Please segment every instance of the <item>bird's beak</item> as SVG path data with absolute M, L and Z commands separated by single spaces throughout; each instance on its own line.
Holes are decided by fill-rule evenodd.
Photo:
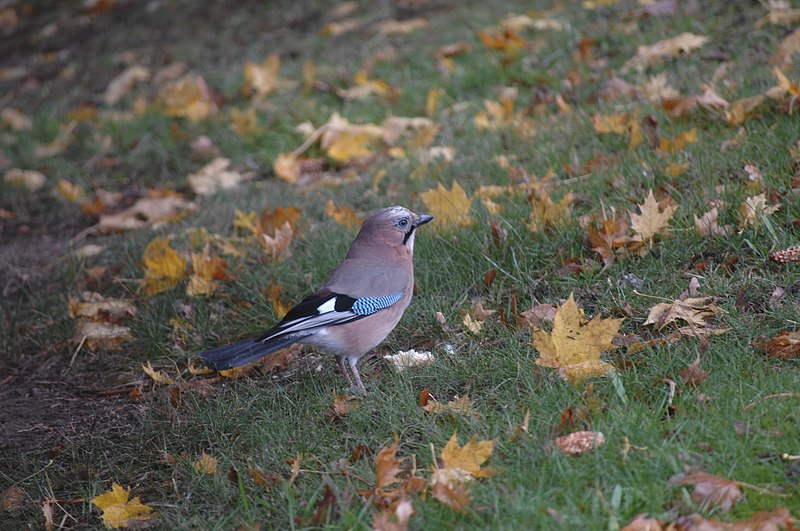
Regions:
M 429 222 L 433 219 L 434 219 L 433 216 L 425 214 L 420 214 L 417 218 L 413 225 L 415 229 L 416 228 Z

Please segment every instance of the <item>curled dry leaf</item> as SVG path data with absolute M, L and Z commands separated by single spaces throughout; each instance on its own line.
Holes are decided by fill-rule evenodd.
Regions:
M 759 224 L 761 219 L 775 212 L 780 208 L 780 204 L 772 205 L 767 204 L 766 192 L 758 195 L 746 198 L 739 208 L 740 224 L 742 228 Z
M 333 413 L 338 417 L 345 417 L 351 412 L 361 408 L 363 404 L 358 397 L 350 395 L 335 395 L 331 408 Z
M 571 380 L 595 376 L 606 376 L 613 367 L 600 359 L 601 352 L 617 347 L 611 341 L 618 333 L 622 320 L 618 319 L 603 319 L 597 315 L 590 321 L 586 320 L 574 301 L 572 293 L 569 299 L 556 310 L 552 331 L 548 333 L 538 328 L 533 330 L 533 345 L 541 355 L 536 361 L 537 365 L 558 368 L 563 378 Z
M 538 192 L 534 191 L 529 198 L 532 208 L 528 224 L 529 228 L 533 234 L 547 227 L 553 227 L 565 224 L 570 220 L 570 212 L 569 207 L 572 203 L 574 198 L 571 192 L 566 193 L 556 204 L 550 197 L 546 190 L 543 189 Z
M 133 523 L 139 521 L 147 521 L 151 516 L 152 508 L 141 503 L 138 496 L 129 500 L 130 489 L 125 489 L 117 483 L 112 483 L 112 490 L 96 497 L 92 499 L 92 504 L 99 508 L 102 512 L 101 517 L 106 528 L 115 528 L 128 527 Z
M 355 229 L 361 226 L 362 221 L 353 210 L 343 205 L 337 206 L 332 199 L 329 199 L 326 205 L 325 214 L 338 223 L 343 226 L 350 229 Z
M 145 373 L 152 379 L 155 385 L 178 385 L 175 381 L 163 372 L 157 370 L 153 368 L 149 360 L 146 365 L 142 364 L 142 368 Z
M 647 513 L 640 513 L 620 531 L 663 531 L 665 528 L 663 523 L 657 519 L 648 517 Z
M 126 95 L 130 92 L 133 87 L 138 83 L 148 81 L 151 75 L 148 69 L 139 65 L 134 65 L 129 67 L 113 79 L 108 85 L 104 94 L 103 98 L 105 105 L 114 105 Z
M 640 45 L 635 56 L 624 64 L 622 68 L 622 72 L 635 68 L 641 69 L 659 62 L 664 58 L 685 55 L 707 43 L 710 39 L 708 37 L 686 32 L 674 38 L 663 40 L 651 45 Z
M 266 258 L 270 260 L 278 261 L 291 256 L 290 246 L 293 238 L 294 232 L 290 222 L 286 221 L 281 228 L 276 229 L 274 237 L 261 232 L 261 237 L 258 241 L 265 252 Z
M 555 439 L 555 446 L 558 450 L 567 455 L 580 455 L 588 451 L 596 449 L 605 444 L 605 437 L 602 432 L 588 431 L 578 431 Z
M 698 354 L 695 360 L 687 367 L 680 369 L 679 373 L 684 384 L 696 387 L 704 381 L 709 376 L 709 372 L 700 368 L 700 356 Z
M 430 400 L 422 407 L 426 412 L 432 414 L 449 414 L 455 416 L 477 418 L 481 417 L 479 413 L 473 409 L 468 394 L 462 397 L 458 397 L 444 404 L 434 400 Z
M 726 512 L 743 497 L 738 482 L 701 471 L 682 473 L 675 475 L 669 479 L 668 484 L 673 485 L 686 485 L 695 486 L 692 495 L 692 500 L 697 504 L 706 507 L 717 507 Z
M 381 513 L 373 515 L 372 531 L 407 531 L 411 517 L 414 513 L 413 507 L 411 501 L 402 497 L 392 509 L 392 507 Z
M 770 339 L 757 344 L 756 346 L 766 352 L 767 356 L 775 358 L 787 359 L 800 358 L 800 331 L 791 331 L 785 330 L 776 336 Z
M 242 93 L 245 98 L 255 97 L 259 99 L 267 97 L 276 89 L 279 79 L 279 73 L 281 66 L 280 58 L 278 54 L 272 54 L 262 63 L 246 62 L 244 68 L 244 82 L 241 89 Z
M 718 226 L 718 210 L 716 206 L 707 212 L 706 212 L 699 218 L 693 214 L 695 229 L 700 236 L 706 237 L 712 235 L 717 235 L 724 236 L 732 234 L 734 226 L 728 225 Z
M 431 489 L 433 497 L 438 501 L 456 512 L 464 512 L 469 506 L 471 502 L 471 497 L 468 486 L 463 483 L 453 483 L 440 482 L 434 484 Z
M 97 293 L 86 292 L 81 294 L 82 301 L 72 297 L 69 302 L 69 317 L 77 319 L 76 328 L 76 334 L 73 339 L 74 343 L 83 344 L 91 348 L 119 349 L 122 342 L 133 338 L 129 327 L 123 325 L 124 320 L 136 314 L 137 310 L 132 301 L 125 299 L 106 298 Z
M 164 115 L 183 117 L 193 122 L 205 119 L 217 113 L 217 105 L 203 78 L 196 75 L 188 75 L 176 81 L 166 84 L 160 89 L 158 98 L 163 108 Z
M 698 333 L 703 331 L 708 325 L 708 320 L 715 317 L 722 309 L 714 304 L 712 297 L 691 297 L 684 300 L 676 300 L 671 303 L 658 303 L 651 308 L 647 319 L 644 325 L 653 324 L 658 331 L 670 324 L 675 323 L 680 320 L 686 322 L 690 329 L 696 329 Z
M 400 372 L 407 368 L 418 366 L 425 366 L 433 364 L 434 360 L 433 354 L 429 351 L 416 351 L 414 348 L 407 351 L 398 351 L 398 353 L 393 355 L 386 355 L 382 357 L 391 364 L 396 371 Z

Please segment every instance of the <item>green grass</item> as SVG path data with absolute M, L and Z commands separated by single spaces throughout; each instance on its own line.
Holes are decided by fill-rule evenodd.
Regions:
M 334 38 L 318 36 L 330 5 L 288 3 L 220 14 L 218 42 L 172 20 L 180 14 L 170 5 L 156 22 L 140 12 L 129 45 L 116 42 L 120 22 L 106 18 L 107 41 L 88 39 L 84 55 L 95 58 L 93 83 L 77 85 L 44 103 L 25 93 L 8 103 L 34 116 L 34 130 L 4 134 L 0 142 L 13 167 L 38 168 L 49 177 L 46 189 L 31 194 L 2 185 L 1 207 L 14 213 L 2 256 L 10 271 L 0 319 L 0 362 L 13 380 L 0 386 L 0 394 L 36 389 L 50 409 L 28 411 L 30 431 L 47 435 L 3 448 L 0 491 L 17 484 L 31 499 L 19 510 L 3 514 L 12 529 L 42 528 L 41 498 L 76 499 L 56 510 L 56 524 L 68 512 L 68 527 L 102 526 L 89 500 L 118 482 L 157 511 L 157 527 L 176 529 L 228 529 L 260 523 L 263 528 L 308 528 L 327 484 L 335 491 L 337 509 L 315 527 L 368 530 L 377 509 L 357 492 L 375 485 L 374 459 L 349 460 L 357 448 L 377 450 L 398 438 L 400 457 L 413 457 L 421 475 L 430 474 L 432 444 L 438 453 L 455 430 L 462 444 L 472 437 L 496 441 L 489 464 L 500 472 L 469 486 L 473 500 L 466 513 L 455 513 L 431 498 L 413 497 L 412 528 L 551 528 L 618 529 L 643 512 L 666 521 L 694 512 L 731 522 L 781 506 L 800 516 L 797 469 L 781 455 L 800 453 L 800 410 L 797 396 L 766 397 L 800 390 L 799 361 L 768 359 L 754 344 L 800 323 L 800 268 L 770 262 L 768 252 L 798 244 L 800 205 L 789 185 L 797 168 L 789 152 L 800 135 L 797 119 L 771 101 L 745 123 L 742 144 L 722 153 L 719 146 L 739 130 L 702 111 L 671 120 L 658 105 L 630 100 L 607 102 L 593 99 L 607 78 L 645 45 L 689 31 L 712 37 L 705 48 L 623 77 L 636 84 L 661 71 L 682 94 L 696 94 L 723 60 L 735 61 L 718 92 L 730 101 L 765 90 L 775 83 L 768 60 L 788 30 L 776 26 L 753 27 L 765 10 L 748 2 L 719 3 L 695 13 L 640 20 L 629 35 L 616 28 L 636 2 L 624 2 L 592 12 L 573 1 L 551 15 L 568 23 L 564 32 L 523 32 L 540 47 L 503 65 L 501 52 L 484 49 L 476 33 L 508 14 L 552 7 L 434 2 L 420 12 L 431 26 L 411 36 L 378 37 L 366 29 Z M 526 225 L 531 206 L 523 195 L 498 200 L 502 213 L 491 216 L 476 199 L 472 227 L 444 230 L 431 223 L 416 238 L 416 296 L 396 331 L 359 367 L 369 390 L 360 408 L 339 419 L 327 414 L 335 395 L 348 392 L 332 358 L 310 351 L 286 374 L 211 383 L 209 395 L 187 390 L 176 406 L 170 386 L 152 388 L 139 366 L 148 361 L 174 376 L 196 352 L 264 329 L 276 321 L 264 291 L 273 279 L 285 287 L 284 300 L 297 301 L 320 285 L 343 256 L 354 234 L 323 214 L 328 198 L 364 214 L 396 202 L 422 212 L 421 191 L 456 180 L 471 194 L 482 185 L 517 182 L 492 160 L 503 153 L 536 178 L 555 171 L 554 199 L 577 193 L 569 223 L 532 235 Z M 479 335 L 467 333 L 460 321 L 474 299 L 510 315 L 513 298 L 521 310 L 573 296 L 588 315 L 609 316 L 627 304 L 632 308 L 620 331 L 649 337 L 657 333 L 643 325 L 655 297 L 672 300 L 686 290 L 691 274 L 723 310 L 718 323 L 731 331 L 709 339 L 707 351 L 691 338 L 630 353 L 620 347 L 604 356 L 618 367 L 619 389 L 607 378 L 572 386 L 538 365 L 529 332 L 491 317 Z M 292 187 L 272 175 L 272 160 L 303 142 L 293 127 L 307 119 L 318 126 L 337 111 L 353 122 L 381 122 L 387 115 L 422 116 L 429 87 L 445 91 L 434 119 L 441 126 L 436 143 L 456 148 L 455 161 L 420 172 L 418 160 L 378 160 L 347 183 L 326 187 Z M 208 299 L 186 297 L 185 284 L 149 299 L 137 294 L 143 247 L 156 235 L 172 235 L 175 249 L 189 250 L 189 231 L 197 226 L 229 237 L 235 210 L 259 212 L 265 205 L 302 207 L 301 233 L 286 261 L 266 263 L 256 255 L 228 261 L 235 276 Z M 66 259 L 41 266 L 83 242 L 62 243 L 92 223 L 77 208 L 50 193 L 59 179 L 136 196 L 153 187 L 189 191 L 184 177 L 202 164 L 192 159 L 189 141 L 202 133 L 211 137 L 221 154 L 257 176 L 234 190 L 196 199 L 200 208 L 186 219 L 159 228 L 90 239 L 108 247 L 100 256 L 82 262 Z M 222 98 L 220 114 L 194 124 L 152 110 L 128 120 L 82 124 L 65 154 L 37 162 L 33 145 L 52 140 L 75 102 L 99 96 L 118 69 L 110 56 L 130 45 L 153 70 L 172 60 L 186 60 Z M 330 93 L 277 91 L 257 114 L 264 133 L 242 140 L 229 127 L 229 109 L 249 105 L 239 94 L 243 61 L 281 52 L 283 78 L 299 79 L 303 61 L 314 60 L 320 81 L 344 88 L 369 55 L 388 44 L 397 48 L 398 59 L 378 64 L 370 75 L 402 90 L 394 105 L 379 99 L 343 102 Z M 615 206 L 618 216 L 637 209 L 649 189 L 679 205 L 670 229 L 644 257 L 627 256 L 604 270 L 577 219 Z M 106 296 L 135 298 L 139 312 L 130 322 L 134 339 L 117 352 L 83 350 L 74 357 L 74 324 L 67 314 L 67 300 L 87 288 L 86 266 L 117 266 L 117 272 L 100 290 Z M 723 199 L 719 223 L 738 224 L 737 207 L 749 194 L 744 164 L 750 162 L 762 169 L 766 190 L 780 193 L 783 207 L 765 223 L 722 237 L 699 238 L 692 227 L 712 199 Z M 522 138 L 511 128 L 479 132 L 472 122 L 484 99 L 497 99 L 496 86 L 517 86 L 516 110 L 526 109 L 536 89 L 563 94 L 573 112 L 561 116 L 554 104 L 533 117 L 535 137 Z M 664 157 L 646 144 L 628 152 L 626 137 L 594 132 L 592 115 L 636 111 L 657 121 L 658 135 L 667 138 L 696 127 L 700 141 Z M 691 489 L 668 485 L 668 478 L 691 467 L 767 489 L 771 494 L 744 487 L 745 496 L 729 513 L 691 503 Z M 607 444 L 578 458 L 551 451 L 553 437 L 581 429 L 603 431 Z M 443 402 L 468 393 L 480 418 L 427 415 L 417 403 L 423 388 Z M 410 348 L 432 350 L 435 364 L 395 374 L 380 355 Z M 252 482 L 249 465 L 289 477 L 289 457 L 301 456 L 301 470 L 293 484 L 283 479 L 267 489 Z M 462 39 L 473 51 L 457 57 L 449 77 L 436 71 L 435 49 Z M 571 54 L 583 34 L 598 41 L 594 52 L 608 62 L 601 71 L 574 62 Z M 696 388 L 683 384 L 680 373 L 699 354 L 709 377 Z M 188 334 L 177 349 L 171 319 L 181 316 L 180 304 L 191 305 Z M 204 451 L 220 460 L 216 475 L 195 472 L 192 462 Z M 561 411 L 587 406 L 590 414 L 575 424 L 560 426 Z M 143 388 L 141 401 L 98 393 L 126 386 Z M 165 60 L 150 29 L 171 34 L 170 58 Z M 502 245 L 493 245 L 489 227 L 494 220 L 509 232 Z M 563 262 L 575 257 L 593 262 L 577 274 L 568 274 Z M 665 171 L 671 161 L 689 163 L 683 175 L 670 178 Z M 153 95 L 142 86 L 116 107 L 127 111 L 136 94 Z M 584 81 L 571 89 L 562 82 L 575 69 Z M 777 285 L 787 290 L 778 307 L 768 303 Z M 365 3 L 360 12 L 378 18 L 390 15 Z M 511 436 L 530 411 L 528 435 Z M 370 177 L 381 168 L 388 172 L 374 191 Z M 451 329 L 444 332 L 433 316 L 442 311 Z M 586 170 L 584 165 L 597 156 L 610 162 Z M 484 287 L 484 273 L 497 269 L 494 284 Z M 667 379 L 678 383 L 670 409 Z M 33 256 L 40 256 L 29 280 L 24 276 Z M 788 66 L 783 72 L 797 80 L 799 70 Z M 736 433 L 735 422 L 749 426 L 745 434 Z M 248 35 L 238 49 L 233 35 Z M 643 280 L 635 290 L 630 275 Z

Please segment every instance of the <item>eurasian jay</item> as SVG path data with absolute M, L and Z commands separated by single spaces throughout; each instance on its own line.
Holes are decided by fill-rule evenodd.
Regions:
M 411 300 L 414 285 L 413 256 L 415 229 L 433 219 L 431 215 L 416 214 L 401 206 L 393 206 L 378 211 L 364 221 L 343 262 L 333 272 L 323 286 L 291 309 L 282 320 L 258 338 L 216 348 L 200 354 L 205 364 L 213 369 L 220 370 L 241 366 L 259 359 L 293 343 L 301 343 L 319 347 L 335 355 L 340 369 L 351 387 L 352 381 L 345 365 L 346 360 L 361 391 L 365 389 L 356 366 L 359 359 L 383 341 L 398 323 Z

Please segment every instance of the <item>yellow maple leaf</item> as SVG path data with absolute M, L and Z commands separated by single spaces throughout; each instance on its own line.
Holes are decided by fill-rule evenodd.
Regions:
M 618 113 L 620 114 L 607 115 L 595 114 L 592 119 L 593 128 L 599 133 L 610 133 L 622 135 L 628 133 L 628 129 L 629 117 L 628 113 Z
M 193 466 L 194 470 L 201 473 L 212 474 L 217 474 L 218 459 L 202 451 L 201 455 L 198 459 L 193 462 Z
M 647 242 L 651 242 L 654 236 L 659 233 L 666 233 L 668 230 L 668 224 L 677 208 L 677 206 L 668 206 L 661 210 L 654 197 L 652 190 L 650 190 L 643 204 L 639 206 L 641 214 L 636 214 L 629 212 L 631 220 L 631 227 L 635 233 L 633 239 L 637 241 Z
M 187 295 L 192 297 L 212 295 L 220 283 L 214 279 L 214 275 L 217 270 L 218 263 L 214 258 L 210 256 L 207 248 L 204 253 L 191 253 L 193 273 L 187 286 Z
M 144 521 L 150 519 L 152 508 L 141 503 L 138 496 L 129 501 L 130 489 L 125 489 L 117 483 L 112 483 L 112 490 L 96 497 L 92 499 L 92 503 L 99 508 L 102 512 L 101 516 L 104 524 L 107 528 L 115 528 L 128 527 L 130 521 Z
M 186 262 L 169 245 L 169 240 L 164 237 L 158 237 L 149 242 L 142 256 L 145 277 L 141 285 L 141 291 L 147 296 L 155 295 L 172 289 L 183 279 Z
M 248 98 L 254 95 L 258 98 L 265 98 L 275 90 L 278 82 L 278 77 L 281 65 L 279 54 L 272 54 L 262 63 L 246 62 L 244 68 L 244 82 L 242 86 L 242 93 L 244 97 Z
M 531 195 L 531 200 L 532 210 L 528 224 L 531 232 L 536 232 L 547 226 L 556 226 L 565 223 L 570 217 L 570 212 L 569 207 L 573 200 L 573 195 L 570 191 L 557 203 L 554 202 L 544 189 Z
M 294 233 L 290 222 L 286 221 L 282 226 L 276 230 L 274 236 L 262 233 L 259 242 L 265 252 L 268 259 L 275 260 L 281 260 L 286 257 L 291 256 L 290 245 L 292 241 Z
M 493 452 L 494 440 L 478 440 L 474 437 L 462 447 L 458 444 L 457 433 L 455 431 L 441 452 L 442 468 L 437 471 L 448 469 L 458 472 L 452 476 L 447 473 L 432 477 L 432 483 L 435 484 L 446 478 L 451 480 L 457 478 L 456 481 L 467 481 L 473 478 L 489 477 L 497 473 L 493 468 L 480 468 L 489 458 Z M 453 481 L 445 481 L 449 484 Z
M 469 214 L 472 204 L 472 199 L 468 197 L 463 189 L 456 180 L 453 180 L 452 188 L 448 191 L 439 181 L 437 189 L 430 189 L 420 195 L 427 208 L 437 220 L 437 227 L 452 227 L 456 226 L 465 227 L 470 225 L 475 221 L 470 218 Z
M 242 138 L 251 138 L 263 132 L 264 128 L 258 124 L 255 107 L 251 107 L 245 111 L 235 108 L 232 109 L 230 114 L 231 122 L 231 129 Z
M 506 98 L 499 102 L 491 100 L 484 100 L 484 110 L 479 111 L 474 118 L 474 124 L 480 130 L 496 130 L 511 124 L 513 120 L 514 114 L 513 110 L 514 106 L 514 100 L 510 98 Z
M 258 235 L 257 223 L 258 217 L 255 212 L 243 212 L 236 208 L 233 224 L 234 229 L 245 232 L 248 232 L 254 235 Z
M 389 84 L 382 80 L 369 79 L 367 73 L 363 70 L 356 73 L 353 80 L 355 84 L 353 87 L 346 89 L 337 89 L 336 94 L 343 99 L 348 100 L 355 100 L 364 99 L 370 96 L 375 95 L 381 96 L 389 94 L 392 90 Z
M 670 154 L 682 149 L 687 145 L 698 141 L 696 127 L 678 134 L 674 139 L 669 139 L 661 137 L 659 140 L 658 152 L 661 154 Z
M 142 364 L 142 368 L 147 375 L 153 380 L 155 384 L 170 385 L 174 385 L 177 383 L 175 381 L 164 373 L 153 368 L 149 360 L 146 365 Z
M 361 225 L 362 221 L 353 210 L 345 206 L 337 206 L 332 199 L 329 199 L 325 209 L 325 214 L 341 225 L 348 228 L 357 228 Z
M 273 170 L 279 178 L 290 184 L 296 183 L 300 175 L 300 165 L 296 156 L 290 153 L 282 153 L 277 156 L 273 163 Z
M 159 93 L 159 100 L 163 107 L 163 111 L 165 115 L 184 117 L 194 122 L 207 118 L 217 112 L 216 104 L 202 77 L 189 75 L 181 79 L 163 86 Z
M 61 179 L 57 184 L 56 191 L 58 195 L 70 202 L 79 204 L 89 200 L 83 188 L 64 179 Z
M 654 64 L 666 57 L 673 57 L 681 55 L 685 55 L 707 43 L 710 39 L 708 37 L 686 32 L 676 37 L 660 41 L 651 45 L 640 45 L 635 56 L 624 64 L 621 71 L 624 72 L 632 67 L 643 68 Z
M 780 204 L 774 205 L 769 205 L 766 197 L 766 193 L 762 193 L 758 195 L 746 198 L 739 208 L 740 224 L 742 228 L 752 225 L 756 227 L 763 218 L 775 212 L 780 208 Z
M 533 344 L 541 356 L 535 362 L 541 366 L 558 368 L 564 378 L 570 380 L 589 377 L 606 375 L 613 367 L 600 359 L 601 353 L 616 347 L 610 342 L 618 333 L 622 320 L 610 318 L 606 319 L 597 316 L 590 321 L 586 321 L 581 310 L 577 306 L 571 293 L 569 299 L 556 309 L 552 331 L 548 333 L 538 328 L 533 329 Z
M 765 96 L 761 93 L 756 95 L 744 98 L 731 102 L 730 106 L 725 113 L 726 119 L 730 125 L 737 125 L 742 123 L 753 116 L 756 110 L 765 100 Z
M 372 145 L 382 140 L 384 133 L 384 128 L 373 124 L 352 124 L 335 112 L 327 123 L 320 128 L 322 132 L 320 142 L 321 147 L 326 151 L 329 157 L 340 162 L 347 162 L 353 159 L 366 157 L 372 154 Z

